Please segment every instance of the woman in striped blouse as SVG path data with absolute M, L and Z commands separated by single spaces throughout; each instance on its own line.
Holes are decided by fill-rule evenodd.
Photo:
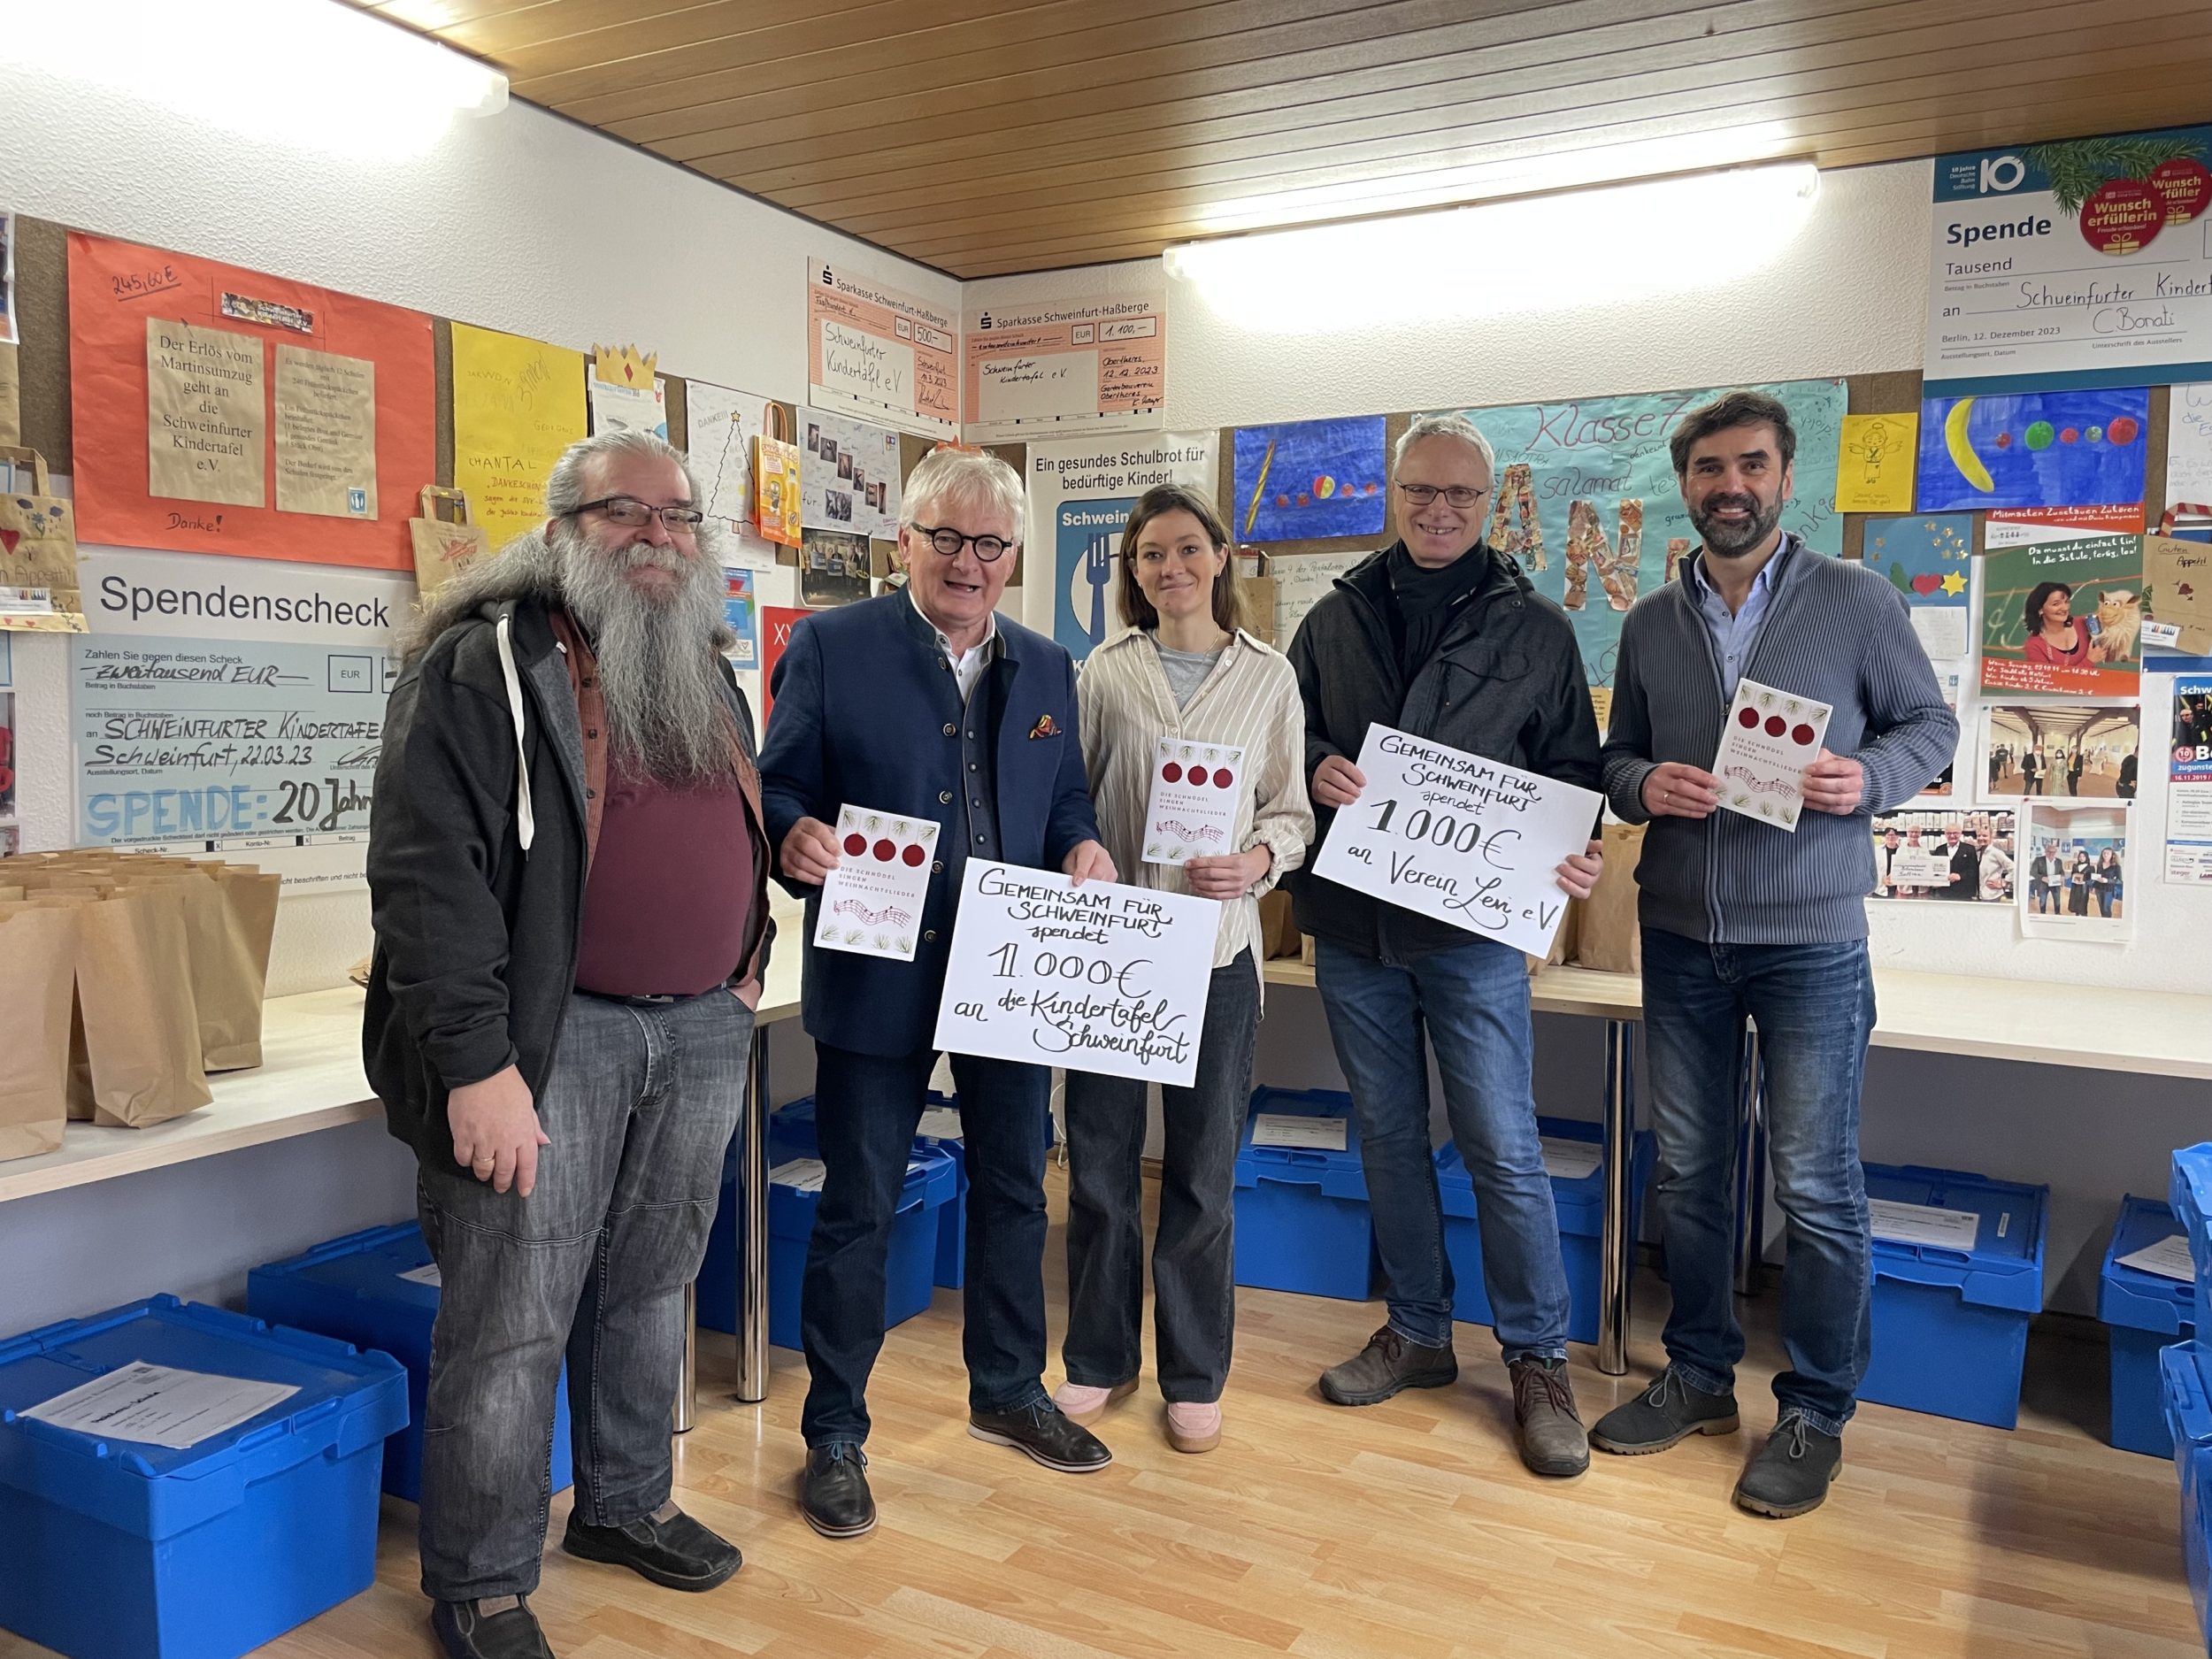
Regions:
M 1258 897 L 1303 860 L 1315 825 L 1305 787 L 1303 709 L 1294 673 L 1284 657 L 1239 627 L 1240 600 L 1229 536 L 1212 502 L 1196 489 L 1161 485 L 1142 496 L 1125 528 L 1116 592 L 1124 629 L 1092 651 L 1077 685 L 1084 756 L 1102 838 L 1125 882 L 1219 900 L 1221 918 L 1194 1086 L 1163 1089 L 1165 1141 L 1158 1226 L 1153 1256 L 1158 1369 L 1170 1443 L 1181 1451 L 1205 1452 L 1218 1443 L 1233 1324 L 1233 1209 L 1234 1163 L 1249 1090 L 1260 1006 Z M 1146 1133 L 1147 1087 L 1139 1081 L 1070 1071 L 1065 1102 L 1071 1188 L 1068 1237 L 1071 1311 L 1059 1408 L 1078 1424 L 1089 1424 L 1137 1386 L 1143 1282 L 1141 1158 Z M 1242 750 L 1230 763 L 1237 797 L 1233 827 L 1221 852 L 1148 863 L 1148 812 L 1160 741 Z

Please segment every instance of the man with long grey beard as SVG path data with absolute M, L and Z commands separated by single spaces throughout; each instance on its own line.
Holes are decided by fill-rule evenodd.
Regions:
M 421 1224 L 442 1279 L 424 1421 L 419 1556 L 435 1634 L 453 1659 L 549 1659 L 528 1594 L 536 1588 L 546 1527 L 556 1390 L 565 1356 L 571 1389 L 576 1495 L 563 1548 L 676 1590 L 709 1590 L 737 1571 L 740 1553 L 672 1502 L 670 1422 L 683 1343 L 683 1289 L 700 1265 L 740 1105 L 769 935 L 768 868 L 751 715 L 726 661 L 718 528 L 697 511 L 698 488 L 683 457 L 657 437 L 614 432 L 572 445 L 549 478 L 547 524 L 433 594 L 411 634 L 387 713 L 367 860 L 376 941 L 364 1032 L 365 1064 L 395 1134 L 417 1150 Z

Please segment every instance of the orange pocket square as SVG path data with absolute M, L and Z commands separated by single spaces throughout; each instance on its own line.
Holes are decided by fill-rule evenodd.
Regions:
M 1033 740 L 1054 737 L 1061 734 L 1061 730 L 1050 713 L 1042 715 L 1028 733 L 1028 737 Z

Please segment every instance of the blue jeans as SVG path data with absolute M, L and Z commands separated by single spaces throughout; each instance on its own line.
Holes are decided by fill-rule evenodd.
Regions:
M 1248 949 L 1212 972 L 1194 1085 L 1162 1088 L 1164 1143 L 1157 1227 L 1152 1258 L 1158 1380 L 1164 1398 L 1171 1402 L 1212 1403 L 1222 1396 L 1234 1343 L 1233 1213 L 1236 1156 L 1248 1103 L 1260 1004 L 1259 972 Z M 1137 1079 L 1070 1071 L 1064 1096 L 1071 1188 L 1067 1236 L 1070 1314 L 1063 1353 L 1067 1379 L 1077 1386 L 1110 1388 L 1137 1377 L 1141 1365 L 1141 1316 L 1144 1288 L 1141 1157 L 1147 1126 L 1147 1085 Z
M 893 1058 L 871 1056 L 817 1042 L 816 1125 L 826 1177 L 809 1246 L 802 1300 L 802 1337 L 811 1379 L 800 1424 L 807 1446 L 865 1441 L 871 1426 L 864 1392 L 883 1339 L 889 1236 L 936 1056 L 930 1048 Z M 1042 1271 L 1048 1223 L 1042 1184 L 1048 1118 L 1049 1071 L 1043 1067 L 953 1054 L 969 1181 L 963 1339 L 972 1410 L 1009 1410 L 1047 1398 L 1041 1380 L 1047 1339 Z
M 1317 977 L 1339 1063 L 1349 1083 L 1360 1125 L 1363 1160 L 1393 1329 L 1409 1341 L 1436 1348 L 1451 1342 L 1454 1281 L 1444 1248 L 1442 1217 L 1429 1126 L 1430 1103 L 1423 1032 L 1435 1047 L 1450 1130 L 1473 1180 L 1486 1289 L 1505 1359 L 1564 1356 L 1570 1302 L 1553 1190 L 1543 1161 L 1532 1087 L 1532 1033 L 1525 960 L 1520 952 L 1480 938 L 1401 964 L 1370 958 L 1325 938 L 1317 941 Z
M 1756 946 L 1710 945 L 1647 927 L 1642 931 L 1644 1017 L 1658 1156 L 1657 1190 L 1673 1306 L 1663 1336 L 1671 1362 L 1694 1387 L 1726 1393 L 1746 1344 L 1733 1309 L 1733 1171 L 1743 1025 L 1747 1014 L 1756 1025 L 1766 1078 L 1770 1160 L 1776 1195 L 1786 1222 L 1782 1327 L 1791 1368 L 1775 1378 L 1774 1393 L 1784 1411 L 1798 1410 L 1824 1432 L 1841 1433 L 1870 1355 L 1870 1239 L 1858 1132 L 1865 1056 L 1876 1011 L 1865 942 Z
M 533 1194 L 500 1194 L 445 1159 L 423 1161 L 419 1176 L 419 1217 L 443 1282 L 434 1332 L 424 1429 L 419 1525 L 422 1587 L 433 1599 L 452 1601 L 527 1594 L 537 1588 L 547 1522 L 553 1406 L 564 1356 L 570 1380 L 576 1516 L 588 1525 L 623 1525 L 658 1509 L 671 1495 L 671 1419 L 682 1361 L 684 1288 L 697 1274 L 718 1202 L 724 1149 L 736 1126 L 744 1091 L 754 1018 L 739 999 L 719 987 L 694 998 L 647 1008 L 574 995 L 535 1108 L 546 1135 Z

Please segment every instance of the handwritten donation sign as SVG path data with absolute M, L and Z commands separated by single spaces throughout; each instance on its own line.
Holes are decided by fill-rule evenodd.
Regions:
M 871 810 L 847 803 L 841 807 L 835 829 L 841 860 L 824 885 L 814 943 L 823 948 L 911 962 L 941 826 L 935 821 Z
M 1817 757 L 1832 711 L 1831 706 L 1745 679 L 1740 681 L 1712 770 L 1720 781 L 1720 806 L 1794 833 L 1802 808 L 1802 775 Z
M 1243 747 L 1189 742 L 1164 737 L 1157 741 L 1147 812 L 1144 863 L 1176 865 L 1193 856 L 1213 856 L 1238 850 L 1233 844 L 1244 760 Z
M 1019 866 L 972 859 L 967 864 L 933 1044 L 938 1049 L 1188 1087 L 1194 1079 L 1220 908 L 1211 900 L 1090 880 L 1079 887 L 1062 876 Z
M 1602 803 L 1598 794 L 1378 725 L 1371 725 L 1356 762 L 1368 784 L 1357 803 L 1337 813 L 1313 870 L 1324 878 L 1540 956 L 1547 955 L 1568 902 L 1555 872 L 1564 856 L 1585 850 Z

